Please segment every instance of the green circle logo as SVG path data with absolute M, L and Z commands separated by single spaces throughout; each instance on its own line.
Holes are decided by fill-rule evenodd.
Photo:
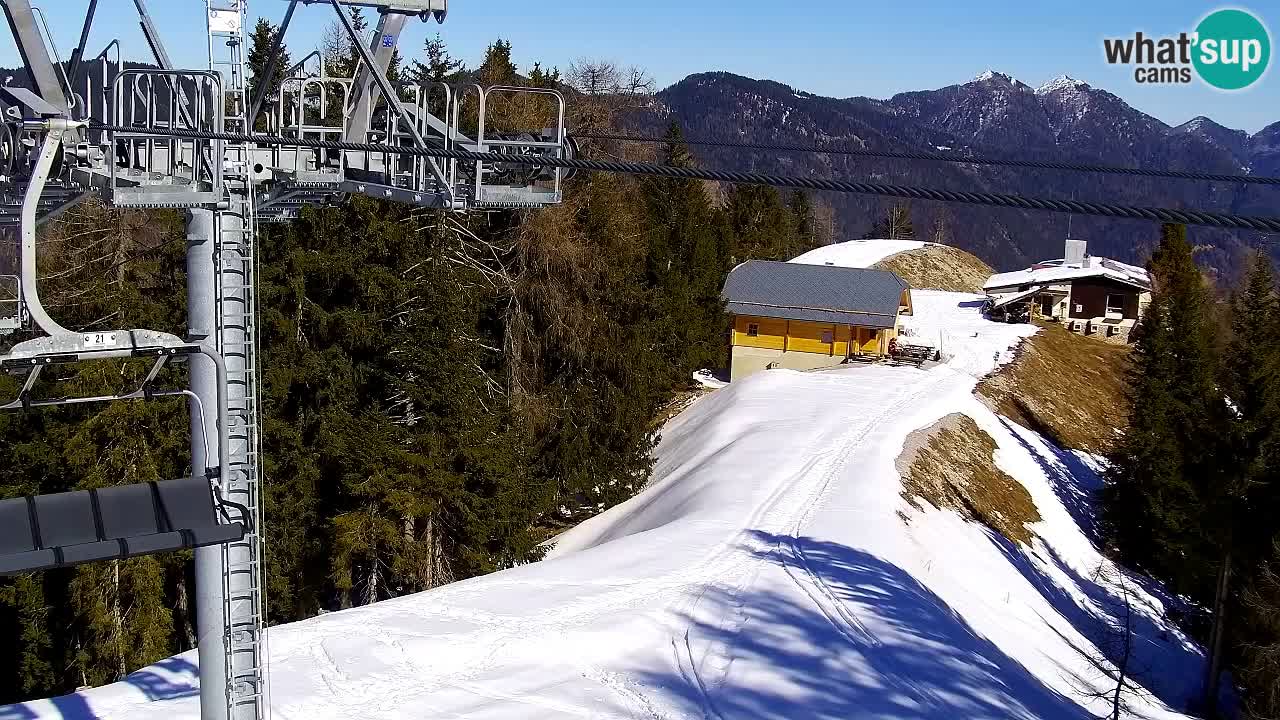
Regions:
M 1211 86 L 1224 90 L 1240 90 L 1253 84 L 1265 73 L 1271 54 L 1271 40 L 1267 30 L 1260 20 L 1249 12 L 1236 9 L 1221 9 L 1210 14 L 1201 21 L 1196 30 L 1197 38 L 1192 54 L 1193 63 L 1200 77 Z

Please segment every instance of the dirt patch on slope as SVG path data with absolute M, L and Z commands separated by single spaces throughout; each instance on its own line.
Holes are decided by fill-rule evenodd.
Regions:
M 651 429 L 657 430 L 692 405 L 699 398 L 716 390 L 700 386 L 676 392 L 673 398 L 661 407 L 658 413 L 650 424 Z
M 1041 331 L 1022 342 L 1013 361 L 982 381 L 976 389 L 977 396 L 994 411 L 1046 437 L 1059 446 L 1102 454 L 1109 450 L 1127 423 L 1129 407 L 1126 395 L 1129 348 L 1073 334 L 1058 324 L 1038 323 Z
M 1029 492 L 1013 478 L 996 467 L 994 460 L 995 441 L 966 415 L 956 413 L 947 416 L 927 428 L 915 431 L 909 436 L 897 461 L 898 470 L 903 482 L 902 496 L 915 507 L 922 508 L 918 501 L 922 498 L 936 507 L 952 509 L 967 519 L 983 523 L 1012 542 L 1030 544 L 1033 535 L 1027 526 L 1041 519 Z
M 993 273 L 992 268 L 972 254 L 951 246 L 930 243 L 924 247 L 892 255 L 876 264 L 875 268 L 894 272 L 914 288 L 973 293 L 981 293 L 983 285 Z

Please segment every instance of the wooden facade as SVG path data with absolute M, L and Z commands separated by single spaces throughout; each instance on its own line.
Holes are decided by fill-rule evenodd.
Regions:
M 839 366 L 851 358 L 880 359 L 888 355 L 890 341 L 897 333 L 896 328 L 872 328 L 839 324 L 739 315 L 734 317 L 731 333 L 731 379 L 736 380 L 769 367 L 808 370 Z
M 860 327 L 846 325 L 750 316 L 734 316 L 732 345 L 736 347 L 746 347 L 793 352 L 813 353 L 842 359 L 852 355 L 883 355 L 887 353 L 888 340 L 894 335 L 892 330 Z
M 1086 319 L 1106 316 L 1109 308 L 1122 311 L 1122 318 L 1136 320 L 1139 315 L 1140 295 L 1145 292 L 1128 284 L 1108 280 L 1104 278 L 1075 279 L 1071 284 L 1070 297 L 1067 316 L 1072 319 Z

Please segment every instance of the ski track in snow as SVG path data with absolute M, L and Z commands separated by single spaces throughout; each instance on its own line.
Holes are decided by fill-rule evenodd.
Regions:
M 1104 602 L 1080 580 L 1101 558 L 1058 499 L 1061 465 L 1034 432 L 1009 429 L 971 395 L 974 387 L 1031 328 L 988 323 L 978 316 L 978 296 L 919 291 L 912 324 L 943 339 L 944 364 L 929 368 L 870 366 L 809 373 L 771 370 L 700 398 L 665 427 L 651 484 L 635 498 L 565 533 L 545 561 L 422 593 L 271 629 L 273 712 L 285 720 L 559 717 L 641 718 L 648 720 L 818 717 L 829 718 L 1084 717 L 1094 701 L 1074 697 L 1073 685 L 1107 684 L 1084 676 L 1094 666 L 1077 652 L 1092 647 L 1087 622 Z M 1027 485 L 1043 515 L 1034 549 L 1006 548 L 983 529 L 942 510 L 917 511 L 902 501 L 894 462 L 910 432 L 953 412 L 966 412 L 997 440 L 996 464 Z M 195 720 L 199 700 L 190 694 L 152 699 L 128 681 L 78 694 L 101 720 Z M 1167 649 L 1148 642 L 1153 659 L 1167 656 L 1166 687 L 1199 671 L 1192 651 L 1177 653 L 1177 633 Z M 0 708 L 0 718 L 62 717 L 52 702 Z M 1140 717 L 1176 716 L 1150 694 L 1135 703 Z M 868 264 L 895 247 L 862 244 L 844 252 Z M 1141 593 L 1139 609 L 1158 616 L 1161 601 Z M 1151 620 L 1151 634 L 1168 630 Z

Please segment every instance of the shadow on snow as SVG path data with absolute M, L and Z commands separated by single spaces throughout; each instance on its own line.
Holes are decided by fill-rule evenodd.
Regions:
M 189 661 L 180 657 L 171 657 L 128 675 L 121 681 L 139 689 L 149 701 L 160 701 L 177 699 L 197 695 L 199 691 L 198 676 L 198 667 Z M 49 699 L 61 720 L 98 720 L 98 716 L 92 711 L 84 697 L 76 693 Z M 22 704 L 0 706 L 0 720 L 34 720 L 37 716 L 33 710 Z M 158 673 L 156 669 L 166 671 L 165 675 Z
M 997 417 L 1009 432 L 1036 462 L 1050 482 L 1056 495 L 1073 520 L 1095 546 L 1099 544 L 1100 536 L 1097 514 L 1097 499 L 1103 485 L 1102 479 L 1082 460 L 1074 453 L 1063 449 L 1051 439 L 1055 436 L 1049 427 L 1033 427 L 1029 430 L 1039 433 L 1044 441 L 1043 446 L 1048 455 L 1039 447 L 1032 444 L 1021 434 L 1028 430 L 1001 415 Z M 1035 415 L 1028 407 L 1022 414 L 1033 421 Z
M 1047 542 L 1040 545 L 1044 552 L 1037 554 L 1082 591 L 1090 603 L 1083 605 L 1050 578 L 1043 569 L 1030 561 L 1024 552 L 992 532 L 992 541 L 1048 603 L 1113 663 L 1124 654 L 1120 629 L 1124 627 L 1125 607 L 1124 597 L 1115 583 L 1077 572 Z M 1184 707 L 1198 695 L 1204 659 L 1203 651 L 1173 626 L 1172 622 L 1159 617 L 1160 610 L 1133 599 L 1131 623 L 1134 640 L 1130 674 L 1162 701 L 1173 708 Z M 1026 431 L 1005 417 L 999 419 L 1040 466 L 1062 504 L 1095 547 L 1101 540 L 1097 519 L 1097 496 L 1104 482 L 1081 458 L 1046 439 L 1042 446 L 1033 445 L 1020 433 Z M 1186 603 L 1149 578 L 1116 566 L 1116 571 L 1123 573 L 1124 582 L 1157 600 L 1165 610 L 1182 608 Z M 1077 647 L 1079 653 L 1089 658 L 1091 653 Z
M 805 537 L 794 539 L 759 532 L 744 550 L 804 577 L 791 550 L 794 544 L 822 582 L 847 610 L 872 617 L 880 636 L 861 640 L 861 631 L 852 626 L 838 627 L 839 613 L 826 614 L 803 594 L 764 590 L 736 593 L 712 586 L 702 597 L 695 615 L 686 616 L 690 646 L 710 645 L 729 657 L 727 670 L 710 668 L 696 658 L 682 658 L 682 672 L 636 674 L 644 685 L 657 689 L 678 707 L 678 716 L 763 719 L 892 717 L 905 720 L 974 718 L 1079 719 L 1090 717 L 1077 703 L 1045 685 L 1025 668 L 971 628 L 954 610 L 903 570 L 868 553 L 839 544 Z M 731 627 L 697 618 L 740 618 Z M 752 675 L 752 667 L 768 667 L 767 683 Z M 687 673 L 691 664 L 699 671 L 695 678 Z M 685 646 L 678 642 L 673 646 L 679 654 Z

